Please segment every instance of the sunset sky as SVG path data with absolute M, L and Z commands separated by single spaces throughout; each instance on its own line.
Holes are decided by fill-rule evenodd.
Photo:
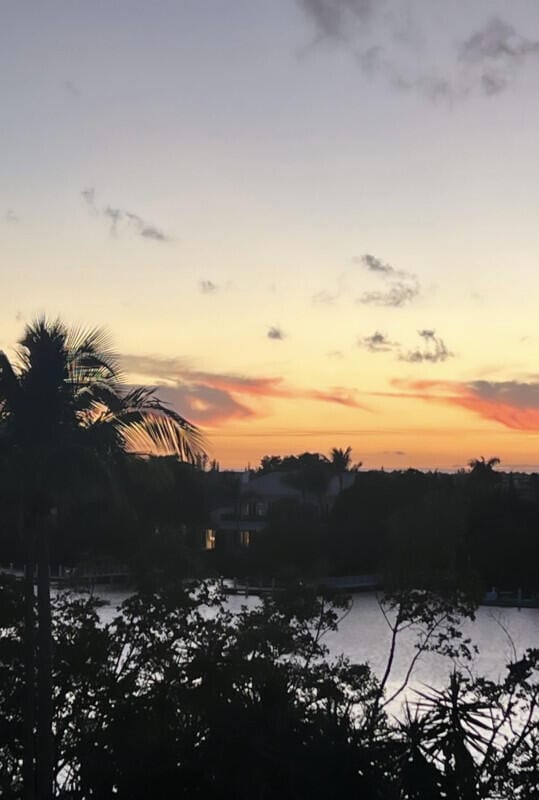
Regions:
M 111 333 L 129 381 L 160 386 L 160 394 L 207 433 L 211 455 L 225 468 L 256 464 L 263 455 L 350 446 L 366 467 L 455 469 L 476 456 L 499 456 L 505 468 L 539 469 L 539 6 L 536 0 L 112 0 L 2 0 L 0 11 L 0 237 L 1 291 L 0 348 L 11 352 L 26 322 L 42 312 L 70 323 L 105 326 Z

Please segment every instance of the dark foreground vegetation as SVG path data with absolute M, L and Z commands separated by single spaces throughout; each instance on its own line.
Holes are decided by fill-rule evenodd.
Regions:
M 183 586 L 177 583 L 157 591 L 137 593 L 125 602 L 111 624 L 99 624 L 99 601 L 89 596 L 58 596 L 53 604 L 54 736 L 54 795 L 59 798 L 122 798 L 126 800 L 191 797 L 245 800 L 344 797 L 427 800 L 493 798 L 537 799 L 539 783 L 539 651 L 529 651 L 522 660 L 509 665 L 505 677 L 498 682 L 452 671 L 445 688 L 412 693 L 398 715 L 389 707 L 387 686 L 370 672 L 367 652 L 364 665 L 328 657 L 323 634 L 335 627 L 345 605 L 299 590 L 269 598 L 253 609 L 231 614 L 212 585 Z M 0 797 L 23 797 L 24 705 L 24 599 L 18 581 L 5 579 L 1 585 L 0 650 Z M 461 600 L 415 593 L 386 604 L 386 612 L 398 631 L 414 624 L 420 649 L 431 648 L 449 654 L 470 655 L 469 644 L 459 639 L 456 623 L 460 613 L 473 613 Z

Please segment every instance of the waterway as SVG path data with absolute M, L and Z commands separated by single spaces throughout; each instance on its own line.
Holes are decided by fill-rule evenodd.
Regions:
M 445 684 L 450 671 L 454 666 L 469 669 L 474 673 L 493 679 L 503 677 L 507 663 L 514 659 L 514 654 L 521 657 L 527 648 L 539 646 L 539 609 L 528 609 L 481 607 L 477 610 L 475 621 L 464 621 L 461 628 L 464 637 L 469 637 L 479 652 L 469 661 L 454 661 L 431 652 L 423 653 L 415 668 L 410 685 L 420 689 L 426 686 L 440 687 Z M 381 611 L 377 597 L 374 593 L 357 594 L 352 597 L 350 609 L 342 617 L 337 631 L 326 633 L 324 640 L 332 657 L 343 654 L 356 663 L 368 662 L 376 675 L 381 676 L 385 669 L 390 646 L 391 632 Z M 404 632 L 399 636 L 394 664 L 388 686 L 389 693 L 394 691 L 401 683 L 415 652 L 416 635 L 412 630 Z M 115 616 L 117 607 L 128 594 L 104 591 L 101 596 L 110 603 L 101 612 L 102 621 L 109 622 Z M 239 610 L 242 605 L 253 606 L 260 601 L 255 597 L 233 596 L 228 599 L 229 608 Z

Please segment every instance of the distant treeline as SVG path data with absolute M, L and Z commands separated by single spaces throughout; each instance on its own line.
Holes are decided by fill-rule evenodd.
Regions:
M 481 459 L 472 463 L 470 470 L 452 474 L 412 470 L 388 472 L 382 471 L 357 471 L 352 486 L 341 493 L 327 515 L 319 514 L 315 503 L 305 504 L 288 500 L 276 503 L 270 511 L 267 528 L 249 550 L 246 568 L 256 571 L 272 568 L 274 572 L 290 569 L 305 573 L 334 574 L 379 573 L 385 584 L 391 586 L 424 585 L 435 583 L 456 583 L 474 585 L 481 591 L 490 586 L 513 588 L 521 587 L 536 588 L 539 584 L 539 476 L 496 472 L 491 463 Z
M 133 571 L 147 578 L 164 574 L 204 576 L 218 574 L 259 577 L 311 577 L 331 575 L 378 573 L 387 586 L 464 584 L 482 592 L 491 587 L 536 590 L 539 585 L 539 474 L 504 473 L 495 469 L 498 459 L 470 461 L 470 468 L 453 474 L 436 472 L 365 470 L 351 463 L 350 450 L 333 450 L 329 458 L 317 453 L 265 457 L 252 477 L 280 472 L 284 483 L 297 489 L 296 496 L 272 501 L 265 517 L 265 528 L 252 536 L 249 548 L 204 550 L 204 531 L 212 526 L 212 509 L 238 506 L 242 474 L 183 463 L 171 457 L 132 460 L 117 478 L 114 492 L 82 496 L 73 507 L 67 503 L 59 510 L 60 518 L 51 545 L 52 563 L 65 565 L 105 558 L 129 564 Z M 9 475 L 4 478 L 0 504 L 0 564 L 23 562 L 23 548 L 18 532 L 19 488 L 10 484 Z M 347 485 L 329 506 L 320 502 L 331 478 L 336 475 Z

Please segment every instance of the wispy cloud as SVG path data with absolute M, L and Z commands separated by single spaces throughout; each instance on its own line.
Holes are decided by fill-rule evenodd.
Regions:
M 483 418 L 497 422 L 509 428 L 522 431 L 539 432 L 539 381 L 535 378 L 527 382 L 513 380 L 505 381 L 494 381 L 478 380 L 467 382 L 423 380 L 419 381 L 411 381 L 393 380 L 393 385 L 397 391 L 388 394 L 398 397 L 411 397 L 434 403 L 460 407 L 473 412 Z
M 514 77 L 516 71 L 528 58 L 539 56 L 539 41 L 529 39 L 517 33 L 513 27 L 499 18 L 493 18 L 461 44 L 459 54 L 459 59 L 461 63 L 474 68 L 483 92 L 488 95 L 498 94 L 505 89 Z
M 197 424 L 219 425 L 228 420 L 263 416 L 268 413 L 266 408 L 259 405 L 260 401 L 275 399 L 295 400 L 299 399 L 339 405 L 364 411 L 369 410 L 359 399 L 359 395 L 355 390 L 337 386 L 324 390 L 290 386 L 280 377 L 252 377 L 241 375 L 196 370 L 180 359 L 148 356 L 124 355 L 121 359 L 124 370 L 146 383 L 159 386 L 159 395 L 175 406 L 180 412 Z
M 5 222 L 9 223 L 10 224 L 15 224 L 19 222 L 19 218 L 12 209 L 8 209 L 5 213 L 4 218 Z
M 350 26 L 360 25 L 368 23 L 377 9 L 384 5 L 383 0 L 299 0 L 300 5 L 311 19 L 319 36 L 332 39 L 346 39 L 350 34 Z
M 276 326 L 271 326 L 268 330 L 266 335 L 269 339 L 281 341 L 285 339 L 286 335 L 280 327 Z
M 314 294 L 311 299 L 314 305 L 332 305 L 337 301 L 338 295 L 323 290 Z
M 66 93 L 72 97 L 79 97 L 81 94 L 80 89 L 70 80 L 65 80 L 62 84 L 62 88 Z
M 525 63 L 539 54 L 539 42 L 518 33 L 512 25 L 498 18 L 487 20 L 476 30 L 460 41 L 452 41 L 426 3 L 420 7 L 408 4 L 405 10 L 382 0 L 295 0 L 310 22 L 316 37 L 309 50 L 324 41 L 333 43 L 348 50 L 361 71 L 369 79 L 380 78 L 393 90 L 406 92 L 413 91 L 432 101 L 445 100 L 451 102 L 464 99 L 474 92 L 491 96 L 507 90 Z M 440 62 L 438 55 L 442 44 L 447 57 Z M 422 56 L 418 66 L 417 59 L 411 59 L 420 50 Z M 429 37 L 437 41 L 429 47 Z
M 418 330 L 418 334 L 423 342 L 422 346 L 399 354 L 399 360 L 411 363 L 424 363 L 422 362 L 434 363 L 443 362 L 455 356 L 447 347 L 443 339 L 437 336 L 435 330 L 431 329 Z
M 199 285 L 200 291 L 204 294 L 215 294 L 218 288 L 216 284 L 210 280 L 200 280 Z
M 364 404 L 359 402 L 357 398 L 357 392 L 354 390 L 349 390 L 342 387 L 332 387 L 329 391 L 311 390 L 305 390 L 295 395 L 302 398 L 308 399 L 345 406 L 351 408 L 360 409 L 365 411 L 369 410 Z
M 98 210 L 96 204 L 95 194 L 95 190 L 92 186 L 81 190 L 81 196 L 85 203 L 88 208 L 92 213 L 97 214 Z
M 88 210 L 94 215 L 105 219 L 108 223 L 111 234 L 116 235 L 122 230 L 130 231 L 145 239 L 161 242 L 167 242 L 172 239 L 159 228 L 148 222 L 138 215 L 128 210 L 107 205 L 103 207 L 98 207 L 96 200 L 96 193 L 92 186 L 81 191 L 81 196 Z
M 354 263 L 361 265 L 367 272 L 387 282 L 387 288 L 380 290 L 365 291 L 356 299 L 359 304 L 398 308 L 412 302 L 420 294 L 421 288 L 417 277 L 412 273 L 397 269 L 372 254 L 366 254 L 353 259 Z
M 379 331 L 375 331 L 373 334 L 363 337 L 358 340 L 358 346 L 364 348 L 373 353 L 394 351 L 393 350 L 400 345 L 397 343 L 392 341 L 384 334 Z
M 170 241 L 169 237 L 164 234 L 161 230 L 143 220 L 141 217 L 131 212 L 125 211 L 123 213 L 129 224 L 141 237 L 159 241 Z
M 381 290 L 365 292 L 358 298 L 358 302 L 365 305 L 373 305 L 377 306 L 399 308 L 413 301 L 420 293 L 419 283 L 407 284 L 398 281 L 386 290 Z
M 435 329 L 422 329 L 417 332 L 422 344 L 412 349 L 404 349 L 400 343 L 393 341 L 384 333 L 377 331 L 370 335 L 358 338 L 357 345 L 373 353 L 393 353 L 399 361 L 416 364 L 423 363 L 436 363 L 443 362 L 455 355 L 450 351 L 441 337 L 437 336 Z
M 361 265 L 368 271 L 383 277 L 395 278 L 410 277 L 409 273 L 404 272 L 400 270 L 396 270 L 392 265 L 383 261 L 374 255 L 368 253 L 359 257 L 355 257 L 351 260 L 357 264 Z

